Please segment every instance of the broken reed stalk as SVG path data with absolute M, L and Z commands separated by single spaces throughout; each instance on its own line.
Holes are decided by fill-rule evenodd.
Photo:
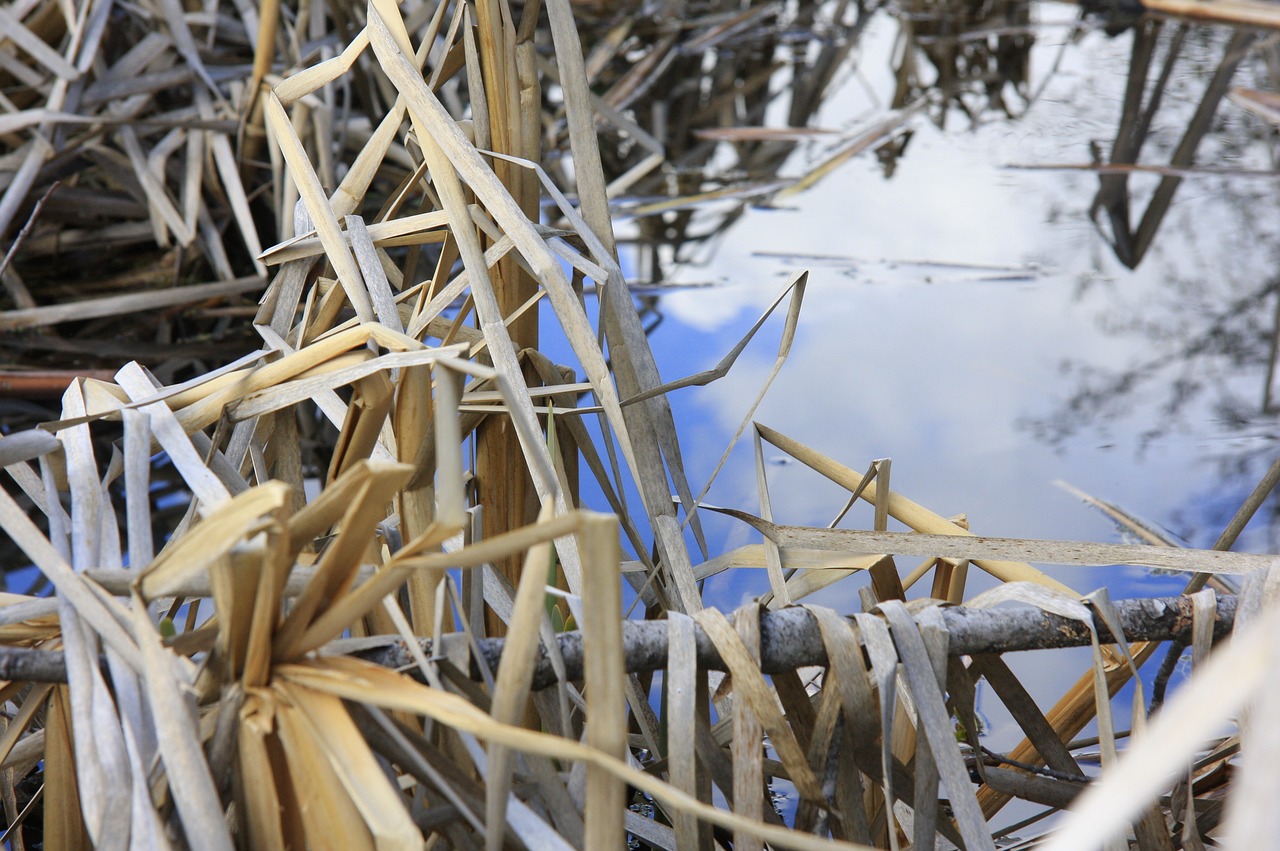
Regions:
M 482 79 L 469 79 L 473 103 L 485 103 L 488 119 L 477 124 L 478 146 L 535 162 L 540 160 L 540 137 L 522 114 L 521 97 L 528 98 L 538 86 L 531 63 L 516 60 L 533 47 L 527 34 L 520 40 L 512 20 L 494 0 L 483 0 L 475 5 L 478 35 L 476 42 Z M 483 510 L 483 534 L 487 539 L 535 522 L 539 510 L 530 478 L 523 470 L 524 456 L 515 430 L 507 418 L 490 416 L 482 422 L 476 433 L 476 478 Z M 492 285 L 501 316 L 515 316 L 522 305 L 538 295 L 538 284 L 509 253 L 492 268 Z M 503 159 L 493 160 L 494 173 L 529 220 L 538 221 L 539 186 L 530 171 Z M 508 329 L 516 350 L 539 348 L 538 311 L 527 311 L 510 322 Z M 519 584 L 522 561 L 513 555 L 498 565 L 510 583 Z M 504 634 L 506 626 L 491 610 L 486 619 L 489 634 Z M 523 374 L 532 387 L 536 384 L 536 375 L 527 366 Z M 524 12 L 536 20 L 539 4 Z M 533 127 L 539 127 L 539 115 L 533 114 Z M 486 249 L 494 240 L 484 239 Z M 477 95 L 482 84 L 483 98 Z
M 1092 638 L 1086 623 L 1030 607 L 990 609 L 957 606 L 940 609 L 949 637 L 948 654 L 962 656 L 1089 646 Z M 760 671 L 771 675 L 829 663 L 818 622 L 802 606 L 760 614 Z M 1135 641 L 1190 640 L 1193 627 L 1193 603 L 1188 596 L 1113 601 L 1126 638 Z M 348 653 L 391 669 L 413 668 L 418 651 L 431 658 L 464 659 L 471 640 L 463 633 L 444 634 L 437 646 L 430 638 L 419 638 L 419 647 L 411 650 L 401 637 L 379 636 L 335 641 L 323 651 L 327 655 Z M 670 633 L 668 621 L 626 621 L 622 625 L 622 646 L 626 672 L 634 674 L 663 670 L 668 666 Z M 0 646 L 0 679 L 39 682 L 65 682 L 66 670 L 62 652 Z M 585 644 L 582 632 L 570 631 L 556 636 L 567 680 L 579 680 L 584 676 Z M 472 658 L 466 675 L 483 681 L 482 665 L 495 672 L 503 656 L 506 638 L 480 638 L 474 643 L 482 658 Z M 694 629 L 697 664 L 702 670 L 728 670 L 718 650 L 700 626 Z M 1228 595 L 1218 597 L 1214 626 L 1215 641 L 1233 630 L 1238 598 Z M 558 679 L 546 647 L 540 644 L 532 676 L 534 690 L 553 686 Z M 1116 639 L 1100 618 L 1095 624 L 1100 642 L 1111 643 Z

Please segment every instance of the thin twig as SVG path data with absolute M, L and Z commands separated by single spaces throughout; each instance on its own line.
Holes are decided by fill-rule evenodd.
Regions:
M 61 181 L 55 181 L 45 192 L 37 202 L 23 227 L 14 240 L 2 261 L 0 261 L 0 277 L 4 274 L 21 244 L 32 228 L 44 205 L 56 189 L 61 185 Z

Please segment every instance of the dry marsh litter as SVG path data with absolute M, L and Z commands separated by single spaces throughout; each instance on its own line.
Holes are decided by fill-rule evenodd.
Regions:
M 0 229 L 7 249 L 0 328 L 41 367 L 76 351 L 118 363 L 110 372 L 40 372 L 50 415 L 0 436 L 0 514 L 11 575 L 34 576 L 29 592 L 0 594 L 0 792 L 7 848 L 680 849 L 1005 848 L 990 821 L 1014 797 L 1063 818 L 1025 843 L 1055 848 L 1259 848 L 1275 841 L 1274 709 L 1280 642 L 1275 556 L 1227 552 L 1280 476 L 1274 467 L 1211 550 L 1020 539 L 941 515 L 893 488 L 889 459 L 833 459 L 753 418 L 794 343 L 808 276 L 796 275 L 713 370 L 662 378 L 618 257 L 613 217 L 645 213 L 616 199 L 669 162 L 667 148 L 626 115 L 663 69 L 755 32 L 774 5 L 663 6 L 675 26 L 646 34 L 644 60 L 614 74 L 634 23 L 618 20 L 584 52 L 578 25 L 592 11 L 564 0 L 318 4 L 21 0 L 0 11 Z M 668 393 L 722 379 L 761 328 L 781 329 L 775 361 L 712 477 L 740 440 L 754 451 L 757 490 L 732 507 L 704 505 L 710 483 L 689 482 Z M 765 447 L 870 506 L 863 530 L 776 523 Z M 1068 645 L 1090 646 L 1092 662 L 1053 708 L 1038 708 L 1000 654 Z M 1105 568 L 1122 563 L 1187 573 L 1183 598 L 1110 601 Z M 1139 666 L 1168 646 L 1193 653 L 1195 672 L 1148 723 Z M 724 570 L 763 570 L 762 595 L 731 614 L 704 605 L 700 582 Z M 974 698 L 980 680 L 1009 711 L 1026 740 L 1007 755 L 985 750 Z M 708 553 L 699 512 L 726 513 L 757 532 L 757 544 Z M 862 612 L 834 612 L 807 599 L 836 582 L 862 582 Z M 921 104 L 911 105 L 839 147 L 840 162 L 869 148 Z M 1098 565 L 1093 594 L 1069 587 L 1040 568 L 1049 564 Z M 790 135 L 724 127 L 729 138 L 765 146 L 801 136 L 799 112 Z M 1085 769 L 1076 739 L 1093 724 L 1101 769 Z M 1134 682 L 1131 718 L 1113 718 L 1112 694 Z M 980 570 L 1001 584 L 974 596 L 967 577 Z M 560 365 L 542 351 L 553 338 L 574 362 Z M 828 79 L 843 54 L 834 50 L 813 70 Z M 797 193 L 826 174 L 821 168 L 784 188 Z M 59 275 L 64 299 L 35 299 Z

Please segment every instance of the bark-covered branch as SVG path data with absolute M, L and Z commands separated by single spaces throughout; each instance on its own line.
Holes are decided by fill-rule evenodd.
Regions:
M 1090 643 L 1088 628 L 1082 622 L 1030 608 L 979 609 L 954 607 L 942 609 L 951 656 L 1084 646 Z M 761 614 L 761 669 L 766 673 L 777 673 L 805 666 L 826 664 L 826 654 L 816 623 L 803 607 Z M 1189 640 L 1192 626 L 1192 605 L 1189 596 L 1116 601 L 1113 603 L 1128 640 Z M 628 672 L 637 673 L 664 669 L 668 657 L 667 626 L 665 621 L 623 622 L 624 647 Z M 66 682 L 66 666 L 61 652 L 0 646 L 0 681 Z M 349 653 L 390 668 L 411 668 L 414 663 L 403 641 L 388 636 L 333 642 L 325 653 Z M 582 678 L 584 647 L 580 632 L 568 632 L 558 635 L 559 647 L 569 679 Z M 1216 639 L 1232 631 L 1237 599 L 1233 596 L 1218 597 L 1214 634 Z M 699 629 L 696 633 L 698 662 L 705 669 L 724 670 L 724 664 L 710 640 Z M 467 639 L 459 633 L 443 637 L 441 648 L 433 648 L 431 639 L 420 639 L 425 655 L 451 656 Z M 557 680 L 545 646 L 540 646 L 534 681 L 535 689 L 553 684 Z M 500 638 L 479 639 L 480 655 L 491 670 L 496 670 L 505 641 Z M 1103 642 L 1114 640 L 1104 623 L 1096 626 Z M 480 680 L 480 668 L 474 658 L 468 675 Z
M 949 652 L 952 656 L 1085 646 L 1090 643 L 1089 628 L 1082 622 L 1028 607 L 991 609 L 952 607 L 941 610 L 949 636 Z M 770 674 L 828 662 L 816 621 L 801 607 L 763 613 L 761 617 L 761 670 Z M 1112 601 L 1127 639 L 1157 641 L 1173 639 L 1190 641 L 1193 614 L 1191 598 L 1184 596 Z M 667 661 L 667 625 L 665 621 L 626 621 L 623 625 L 623 640 L 628 672 L 637 673 L 664 669 Z M 357 655 L 388 667 L 407 668 L 414 664 L 402 640 L 384 638 L 382 646 L 360 650 Z M 581 678 L 584 649 L 580 632 L 569 632 L 558 635 L 560 651 L 569 680 Z M 1235 621 L 1236 596 L 1219 596 L 1214 629 L 1215 640 L 1229 634 Z M 698 664 L 710 670 L 726 670 L 722 658 L 700 628 L 696 632 Z M 533 684 L 538 689 L 552 684 L 557 680 L 545 646 L 540 646 Z M 491 671 L 496 671 L 505 639 L 492 638 L 477 641 L 480 652 Z M 444 636 L 437 655 L 450 656 L 455 642 L 466 642 L 464 635 Z M 1106 626 L 1098 620 L 1097 631 L 1104 644 L 1115 640 Z M 474 658 L 468 676 L 481 679 L 479 667 Z M 430 656 L 433 650 L 430 639 L 422 639 L 422 651 Z

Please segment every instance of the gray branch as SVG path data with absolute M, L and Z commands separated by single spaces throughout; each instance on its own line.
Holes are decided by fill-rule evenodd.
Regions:
M 1082 622 L 1027 607 L 992 609 L 952 607 L 941 610 L 949 635 L 949 653 L 954 656 L 1085 646 L 1091 642 L 1088 627 Z M 802 607 L 761 614 L 761 669 L 768 674 L 827 664 L 826 652 L 816 623 Z M 1189 642 L 1193 617 L 1190 597 L 1181 596 L 1113 602 L 1127 640 Z M 665 669 L 668 650 L 666 621 L 625 621 L 622 625 L 627 670 L 633 674 Z M 66 665 L 61 652 L 0 646 L 0 681 L 66 682 Z M 403 640 L 390 635 L 333 642 L 323 651 L 327 654 L 351 654 L 386 667 L 412 669 L 415 663 Z M 570 681 L 582 678 L 584 651 L 581 633 L 568 631 L 558 636 L 560 654 Z M 1234 624 L 1237 599 L 1233 596 L 1220 596 L 1217 603 L 1214 633 L 1215 640 L 1229 634 Z M 707 670 L 725 670 L 724 662 L 701 629 L 696 632 L 698 664 Z M 455 652 L 468 641 L 463 634 L 444 635 L 440 648 L 433 648 L 431 638 L 419 639 L 423 654 L 456 658 Z M 505 641 L 500 638 L 478 639 L 479 656 L 491 671 L 496 671 Z M 544 644 L 539 650 L 533 683 L 536 689 L 556 683 L 556 676 Z M 1097 631 L 1104 644 L 1115 641 L 1104 623 L 1097 622 Z M 482 679 L 479 661 L 473 655 L 469 677 Z
M 941 610 L 949 635 L 949 654 L 954 656 L 1086 646 L 1090 643 L 1089 628 L 1082 622 L 1028 607 L 991 609 L 952 607 Z M 761 670 L 768 675 L 807 666 L 825 666 L 828 660 L 817 624 L 803 607 L 762 613 L 761 620 Z M 1133 641 L 1190 640 L 1193 617 L 1191 598 L 1175 597 L 1112 601 L 1127 639 Z M 623 623 L 623 643 L 627 669 L 631 674 L 665 669 L 669 645 L 666 621 L 627 621 Z M 415 664 L 402 639 L 382 636 L 358 641 L 377 643 L 373 646 L 342 648 L 339 641 L 328 652 L 345 650 L 389 668 L 412 668 Z M 559 634 L 559 649 L 570 681 L 582 677 L 584 649 L 580 632 Z M 1236 596 L 1219 596 L 1214 627 L 1215 640 L 1227 635 L 1235 624 Z M 712 670 L 726 670 L 723 660 L 706 634 L 696 629 L 698 666 Z M 533 684 L 538 689 L 554 684 L 557 680 L 545 646 L 540 644 Z M 497 670 L 505 639 L 490 638 L 477 640 L 479 654 L 492 672 Z M 455 658 L 456 643 L 466 643 L 466 636 L 455 634 L 442 637 L 438 655 Z M 1114 643 L 1114 638 L 1100 619 L 1096 627 L 1102 643 Z M 483 678 L 475 657 L 468 675 L 476 680 Z M 429 657 L 433 651 L 430 639 L 421 639 L 422 652 Z

